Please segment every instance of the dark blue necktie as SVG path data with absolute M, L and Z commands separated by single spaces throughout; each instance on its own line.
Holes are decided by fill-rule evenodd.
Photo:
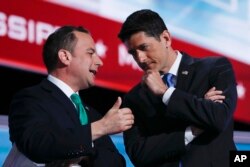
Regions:
M 170 73 L 166 73 L 168 74 L 164 74 L 163 78 L 162 78 L 165 83 L 166 83 L 168 87 L 175 87 L 176 82 L 176 78 L 175 75 L 174 75 Z

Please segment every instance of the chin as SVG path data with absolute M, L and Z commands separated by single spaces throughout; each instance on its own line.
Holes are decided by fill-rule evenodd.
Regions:
M 95 82 L 93 81 L 91 81 L 88 83 L 89 87 L 95 86 Z

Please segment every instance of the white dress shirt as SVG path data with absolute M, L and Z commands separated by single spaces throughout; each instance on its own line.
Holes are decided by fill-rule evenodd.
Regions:
M 48 75 L 47 79 L 57 86 L 61 91 L 63 91 L 64 94 L 71 100 L 70 96 L 74 93 L 75 93 L 72 89 L 71 87 L 61 80 L 51 75 Z

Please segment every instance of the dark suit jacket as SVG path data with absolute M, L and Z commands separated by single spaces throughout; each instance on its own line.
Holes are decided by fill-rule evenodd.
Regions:
M 59 88 L 45 78 L 40 84 L 33 87 L 27 88 L 21 91 L 14 96 L 10 109 L 11 109 L 9 116 L 10 140 L 15 143 L 18 149 L 31 160 L 38 163 L 48 163 L 52 161 L 76 158 L 83 156 L 87 156 L 93 166 L 105 166 L 110 167 L 125 166 L 125 161 L 112 142 L 109 136 L 102 137 L 94 141 L 94 147 L 92 147 L 91 130 L 90 124 L 82 126 L 76 113 L 76 110 L 73 104 L 70 100 Z M 95 121 L 101 118 L 101 117 L 94 109 L 86 107 L 89 120 L 91 122 Z
M 184 167 L 229 167 L 229 151 L 235 149 L 235 145 L 233 141 L 233 115 L 236 105 L 237 97 L 235 76 L 231 65 L 227 59 L 223 57 L 211 57 L 203 59 L 193 58 L 182 52 L 183 56 L 179 68 L 176 88 L 171 97 L 167 106 L 163 104 L 162 97 L 157 97 L 153 95 L 145 85 L 138 84 L 124 97 L 123 106 L 130 107 L 135 115 L 135 126 L 124 133 L 124 137 L 126 150 L 132 162 L 137 166 L 144 167 L 148 166 L 161 167 L 177 167 L 180 160 L 182 161 Z M 186 126 L 194 125 L 203 129 L 206 131 L 186 146 L 184 143 L 184 133 Z M 223 103 L 217 103 L 204 99 L 204 94 L 213 86 L 222 91 L 226 98 Z

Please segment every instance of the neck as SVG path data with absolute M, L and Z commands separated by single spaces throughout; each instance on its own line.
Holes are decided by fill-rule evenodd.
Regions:
M 172 49 L 171 48 L 168 54 L 168 56 L 166 60 L 166 65 L 164 69 L 163 68 L 162 72 L 165 73 L 169 72 L 170 69 L 174 63 L 176 59 L 178 54 L 177 51 L 176 51 Z

